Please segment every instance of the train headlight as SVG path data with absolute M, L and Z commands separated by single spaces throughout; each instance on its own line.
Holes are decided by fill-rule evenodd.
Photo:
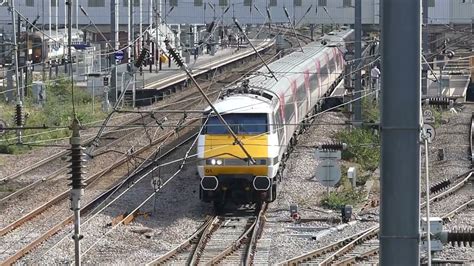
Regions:
M 219 165 L 217 166 L 223 165 L 223 160 L 219 159 L 207 159 L 206 162 L 207 165 Z

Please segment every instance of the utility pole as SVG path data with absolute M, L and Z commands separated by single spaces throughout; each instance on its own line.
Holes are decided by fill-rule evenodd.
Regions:
M 135 72 L 133 71 L 132 62 L 135 57 L 135 45 L 134 40 L 135 42 L 134 25 L 134 16 L 133 12 L 134 6 L 134 0 L 128 0 L 129 2 L 129 31 L 128 35 L 129 39 L 129 60 L 130 66 L 132 70 L 131 77 L 131 85 L 133 93 L 135 93 Z M 124 94 L 126 89 L 127 88 L 122 88 L 122 93 Z
M 52 1 L 55 1 L 53 0 L 48 0 L 48 5 L 49 11 L 48 16 L 49 14 L 49 36 L 52 37 Z
M 74 233 L 73 238 L 75 246 L 75 266 L 81 266 L 81 259 L 80 255 L 81 251 L 80 244 L 80 240 L 82 239 L 82 235 L 80 233 L 80 209 L 81 207 L 80 202 L 81 198 L 84 193 L 85 184 L 82 176 L 83 149 L 81 146 L 80 125 L 76 116 L 73 121 L 72 128 L 72 135 L 70 139 L 71 149 L 70 147 L 71 153 L 71 167 L 70 165 L 71 171 L 68 173 L 71 174 L 71 184 L 72 189 L 70 190 L 71 208 L 74 214 Z
M 111 0 L 110 4 L 111 12 L 111 26 L 112 40 L 114 44 L 114 48 L 116 52 L 119 48 L 118 27 L 119 19 L 118 4 L 118 0 Z M 111 73 L 111 84 L 110 84 L 113 91 L 112 91 L 111 95 L 115 96 L 117 95 L 116 90 L 117 92 L 117 67 L 118 65 L 114 54 L 111 54 L 109 59 L 112 63 L 113 65 Z M 117 100 L 116 98 L 112 100 L 115 102 Z
M 139 0 L 139 43 L 139 47 L 138 51 L 140 51 L 143 46 L 143 0 Z
M 160 38 L 161 18 L 161 0 L 155 0 L 155 13 L 154 11 L 155 17 L 155 50 L 156 54 L 155 59 L 155 72 L 158 73 L 158 69 L 160 68 L 161 64 L 160 65 L 161 42 Z
M 59 4 L 59 0 L 54 0 L 55 2 L 55 21 L 56 27 L 55 25 L 56 35 L 56 41 L 59 41 L 58 22 L 58 14 Z
M 76 29 L 79 30 L 79 25 L 78 27 L 79 21 L 79 1 L 80 0 L 76 1 L 76 6 L 75 4 L 76 10 L 75 8 L 76 13 L 75 11 L 76 15 L 75 13 L 76 17 Z
M 18 16 L 17 21 L 17 32 L 15 33 L 16 35 L 17 44 L 18 44 L 18 40 L 20 40 L 19 47 L 17 47 L 17 51 L 16 51 L 19 62 L 18 67 L 20 67 L 21 61 L 20 62 L 21 56 L 21 44 L 24 42 L 21 42 L 21 21 L 22 21 L 20 16 Z M 21 101 L 24 102 L 24 97 L 23 99 L 24 93 L 23 88 L 22 83 L 23 85 L 23 68 L 19 69 L 19 73 L 18 80 L 19 82 L 17 86 L 20 88 L 20 96 L 19 96 Z
M 362 5 L 361 0 L 355 0 L 355 23 L 354 27 L 355 31 L 355 64 L 356 68 L 355 77 L 355 99 L 354 106 L 354 118 L 355 122 L 354 126 L 359 127 L 362 122 L 362 102 L 361 95 L 362 87 L 361 80 L 362 44 L 362 30 L 361 15 Z
M 428 38 L 428 0 L 422 0 L 423 17 L 422 38 L 422 46 L 423 44 L 422 54 L 426 59 L 426 54 L 427 56 L 429 51 Z M 426 62 L 422 59 L 422 95 L 427 95 L 427 83 L 428 71 L 429 67 Z
M 80 203 L 81 197 L 84 193 L 85 184 L 82 176 L 83 148 L 81 147 L 80 128 L 80 123 L 73 108 L 74 116 L 73 122 L 71 127 L 72 131 L 72 135 L 70 139 L 71 149 L 70 147 L 71 161 L 70 172 L 71 176 L 70 180 L 72 181 L 70 185 L 72 188 L 70 194 L 71 204 L 71 208 L 74 214 L 74 233 L 73 237 L 75 248 L 75 266 L 81 266 L 81 257 L 80 259 L 81 252 L 80 241 L 83 237 L 80 233 L 80 210 L 81 206 Z M 71 65 L 69 72 L 71 78 L 71 82 L 73 82 L 72 60 L 72 12 L 73 0 L 67 0 L 66 4 L 67 6 L 67 15 L 68 19 L 67 22 L 68 26 L 67 30 L 68 56 L 67 64 Z
M 48 48 L 43 46 L 42 49 L 41 63 L 42 75 L 42 81 L 44 81 L 46 80 L 46 76 L 45 67 L 46 67 L 45 62 L 45 55 Z M 42 24 L 41 29 L 42 35 L 42 39 L 45 40 L 44 29 L 45 31 L 45 5 L 45 0 L 42 0 Z
M 23 123 L 23 109 L 21 95 L 22 95 L 20 86 L 19 75 L 19 71 L 18 48 L 16 32 L 16 17 L 15 2 L 14 0 L 10 0 L 10 6 L 12 14 L 12 19 L 13 43 L 14 51 L 13 56 L 14 54 L 15 72 L 15 80 L 17 89 L 16 102 L 16 125 L 21 127 Z M 17 141 L 18 144 L 22 143 L 22 130 L 21 129 L 17 130 L 16 129 Z
M 380 265 L 419 265 L 419 254 L 420 226 L 419 222 L 420 182 L 420 119 L 421 99 L 420 95 L 421 83 L 421 10 L 420 1 L 406 0 L 383 0 L 382 5 L 382 77 L 382 84 L 381 151 L 381 217 L 380 242 Z

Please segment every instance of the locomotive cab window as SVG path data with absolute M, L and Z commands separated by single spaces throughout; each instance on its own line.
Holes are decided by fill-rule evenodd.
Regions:
M 224 119 L 229 125 L 234 132 L 234 133 L 243 135 L 248 134 L 257 134 L 268 133 L 268 117 L 266 113 L 234 113 L 232 114 L 224 114 L 223 117 Z M 225 125 L 221 123 L 221 122 L 217 116 L 211 116 L 208 120 L 204 128 L 203 133 L 206 134 L 230 134 L 227 129 Z

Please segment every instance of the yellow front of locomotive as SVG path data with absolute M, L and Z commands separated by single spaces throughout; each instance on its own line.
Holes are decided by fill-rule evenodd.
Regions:
M 198 171 L 201 178 L 200 189 L 200 198 L 206 202 L 222 203 L 230 200 L 236 203 L 249 203 L 265 201 L 272 201 L 275 196 L 272 192 L 275 188 L 274 178 L 276 174 L 275 167 L 278 167 L 278 139 L 271 128 L 272 114 L 269 103 L 254 97 L 235 96 L 216 104 L 216 108 L 222 115 L 236 135 L 243 147 L 237 144 L 235 139 L 217 117 L 212 115 L 204 119 L 205 125 L 198 141 L 198 154 L 199 160 Z M 250 159 L 246 153 L 250 155 Z

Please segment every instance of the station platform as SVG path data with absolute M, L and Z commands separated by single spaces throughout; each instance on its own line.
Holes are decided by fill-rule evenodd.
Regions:
M 187 86 L 189 82 L 186 73 L 177 66 L 173 60 L 170 67 L 168 63 L 162 64 L 162 68 L 157 74 L 154 65 L 150 74 L 149 67 L 143 67 L 142 72 L 136 74 L 136 78 L 135 101 L 137 105 L 148 105 L 164 96 L 180 90 Z M 187 64 L 194 77 L 198 77 L 211 78 L 215 70 L 223 71 L 223 68 L 246 59 L 256 54 L 250 46 L 246 47 L 231 47 L 219 49 L 214 56 L 207 54 L 199 55 L 195 60 L 192 54 L 190 60 Z M 263 52 L 272 47 L 275 43 L 273 39 L 259 39 L 251 41 L 259 52 Z M 121 73 L 126 71 L 121 65 L 118 72 L 120 78 Z
M 440 75 L 439 68 L 434 70 L 435 74 L 429 72 L 428 79 L 428 90 L 427 97 L 440 97 L 438 96 L 454 99 L 459 102 L 463 102 L 466 101 L 466 97 L 471 78 L 469 55 L 461 55 L 447 62 L 446 66 L 442 70 Z M 439 82 L 435 79 L 441 79 L 441 87 Z

